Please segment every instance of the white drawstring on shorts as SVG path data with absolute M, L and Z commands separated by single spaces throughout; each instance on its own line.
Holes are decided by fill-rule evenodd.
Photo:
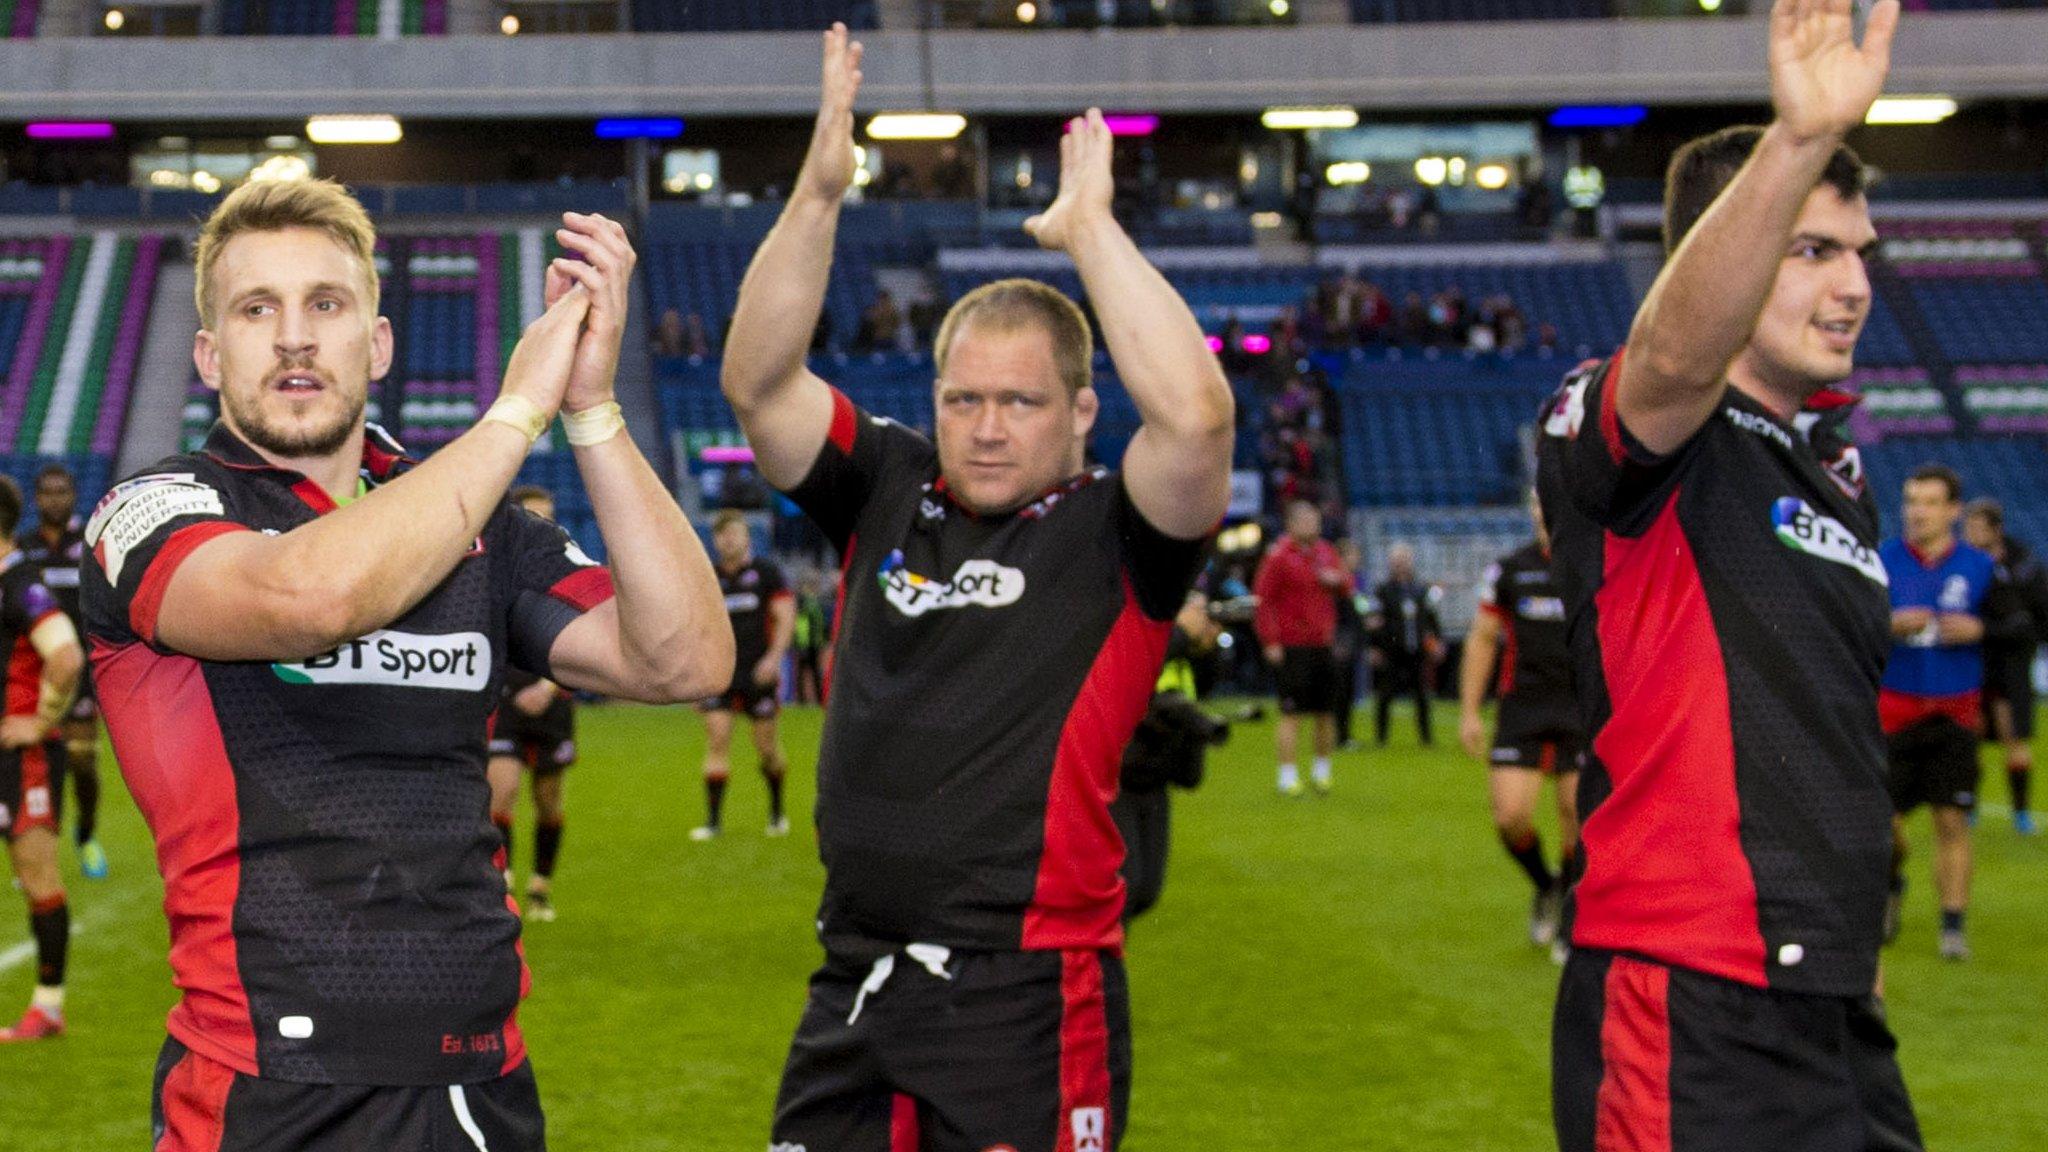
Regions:
M 866 998 L 871 994 L 879 993 L 895 970 L 895 954 L 891 953 L 877 959 L 858 991 L 848 1024 L 854 1024 L 862 1012 Z M 903 953 L 937 978 L 950 981 L 952 977 L 945 967 L 950 959 L 950 948 L 938 945 L 914 943 L 903 948 Z

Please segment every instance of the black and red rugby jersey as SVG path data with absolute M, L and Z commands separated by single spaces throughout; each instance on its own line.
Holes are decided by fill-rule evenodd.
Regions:
M 82 618 L 80 610 L 80 570 L 84 548 L 82 527 L 74 521 L 67 525 L 58 542 L 53 546 L 37 527 L 33 526 L 17 535 L 16 545 L 27 559 L 41 569 L 43 583 L 55 596 L 67 615 L 82 632 Z
M 201 544 L 234 531 L 286 532 L 335 508 L 322 489 L 297 473 L 273 467 L 219 424 L 201 452 L 168 458 L 109 491 L 88 523 L 84 599 L 95 677 L 122 774 L 151 828 L 165 885 L 174 978 L 184 994 L 167 1027 L 186 1046 L 245 1074 L 306 1083 L 437 1085 L 495 1079 L 525 1055 L 514 1013 L 528 981 L 518 946 L 519 923 L 493 859 L 501 840 L 487 817 L 486 726 L 510 665 L 546 675 L 550 648 L 567 624 L 612 595 L 611 579 L 552 524 L 504 503 L 449 578 L 405 616 L 336 650 L 290 663 L 200 661 L 159 642 L 156 617 L 172 572 Z M 374 487 L 412 465 L 374 425 L 364 443 L 363 478 Z
M 723 566 L 716 567 L 725 606 L 734 633 L 736 646 L 735 683 L 750 682 L 753 668 L 767 653 L 772 637 L 772 618 L 768 607 L 772 601 L 793 596 L 781 570 L 773 561 L 755 557 L 737 570 L 729 573 Z
M 558 690 L 549 704 L 538 716 L 529 715 L 520 710 L 513 701 L 513 697 L 544 678 L 515 667 L 507 668 L 498 711 L 492 727 L 493 738 L 522 739 L 553 744 L 574 739 L 574 699 L 567 692 Z
M 6 661 L 4 714 L 8 716 L 35 715 L 38 710 L 44 661 L 31 642 L 31 635 L 41 624 L 63 611 L 60 600 L 44 582 L 40 568 L 19 551 L 13 551 L 0 560 L 0 654 Z
M 1532 540 L 1489 567 L 1480 585 L 1480 609 L 1500 620 L 1504 642 L 1498 683 L 1499 707 L 1496 741 L 1506 743 L 1538 738 L 1574 737 L 1584 732 L 1577 701 L 1573 693 L 1564 601 L 1552 571 L 1549 555 L 1538 541 Z
M 827 880 L 818 924 L 828 950 L 869 957 L 915 942 L 985 950 L 1115 948 L 1122 942 L 1123 845 L 1109 812 L 1123 749 L 1146 710 L 1176 614 L 1203 558 L 1205 541 L 1176 541 L 1153 528 L 1134 508 L 1118 473 L 1092 468 L 1012 514 L 979 518 L 946 493 L 933 444 L 904 426 L 862 412 L 836 390 L 830 435 L 806 479 L 790 494 L 842 551 L 834 667 L 818 768 L 817 825 Z
M 1831 995 L 1866 995 L 1874 983 L 1891 842 L 1885 751 L 1877 714 L 1878 682 L 1890 645 L 1886 575 L 1875 550 L 1880 524 L 1855 449 L 1842 428 L 1852 400 L 1823 390 L 1789 423 L 1730 385 L 1716 414 L 1680 449 L 1661 457 L 1644 448 L 1621 423 L 1611 391 L 1620 356 L 1576 371 L 1546 409 L 1539 446 L 1539 489 L 1567 602 L 1576 682 L 1594 753 L 1580 788 L 1586 872 L 1575 890 L 1574 944 L 1621 951 L 1757 986 Z

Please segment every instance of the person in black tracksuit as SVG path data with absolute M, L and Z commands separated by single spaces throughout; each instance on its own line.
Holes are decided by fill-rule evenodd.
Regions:
M 2048 570 L 2025 546 L 2005 533 L 2002 507 L 1995 500 L 1979 499 L 1970 503 L 1964 519 L 1967 542 L 1989 553 L 1997 566 L 1983 605 L 1985 678 L 1986 738 L 2004 745 L 2014 829 L 2031 836 L 2036 831 L 2030 800 L 2036 701 L 2031 672 L 2038 647 L 2048 636 Z
M 1228 725 L 1197 708 L 1201 675 L 1196 665 L 1213 659 L 1223 627 L 1209 617 L 1207 596 L 1192 590 L 1175 622 L 1151 705 L 1124 753 L 1120 771 L 1120 792 L 1109 808 L 1125 845 L 1126 857 L 1123 872 L 1128 888 L 1123 919 L 1133 920 L 1156 905 L 1164 886 L 1170 837 L 1170 786 L 1193 790 L 1204 778 L 1206 748 L 1228 737 Z
M 1431 746 L 1430 683 L 1443 650 L 1441 627 L 1435 607 L 1439 591 L 1415 579 L 1413 550 L 1405 544 L 1394 546 L 1389 555 L 1389 578 L 1375 589 L 1372 612 L 1368 619 L 1375 690 L 1377 695 L 1376 740 L 1383 747 L 1388 739 L 1393 701 L 1399 696 L 1414 700 L 1421 744 Z

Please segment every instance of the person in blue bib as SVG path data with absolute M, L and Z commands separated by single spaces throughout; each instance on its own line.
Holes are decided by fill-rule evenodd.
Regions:
M 1898 935 L 1904 886 L 1904 818 L 1923 803 L 1930 807 L 1936 839 L 1934 878 L 1941 911 L 1940 954 L 1957 962 L 1971 955 L 1964 931 L 1971 870 L 1970 815 L 1974 809 L 1980 772 L 1977 745 L 1982 726 L 1982 607 L 1995 567 L 1990 555 L 1959 540 L 1956 529 L 1962 506 L 1962 480 L 1951 468 L 1926 464 L 1904 481 L 1903 536 L 1883 543 L 1880 554 L 1889 580 L 1894 643 L 1880 692 L 1880 719 L 1888 741 L 1889 783 L 1895 809 L 1894 862 L 1885 926 L 1887 943 Z

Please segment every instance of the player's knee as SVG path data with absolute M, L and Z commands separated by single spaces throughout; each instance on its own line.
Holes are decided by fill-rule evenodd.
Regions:
M 1497 812 L 1495 818 L 1496 831 L 1503 844 L 1512 849 L 1519 850 L 1527 847 L 1536 840 L 1537 834 L 1531 815 L 1521 811 Z

